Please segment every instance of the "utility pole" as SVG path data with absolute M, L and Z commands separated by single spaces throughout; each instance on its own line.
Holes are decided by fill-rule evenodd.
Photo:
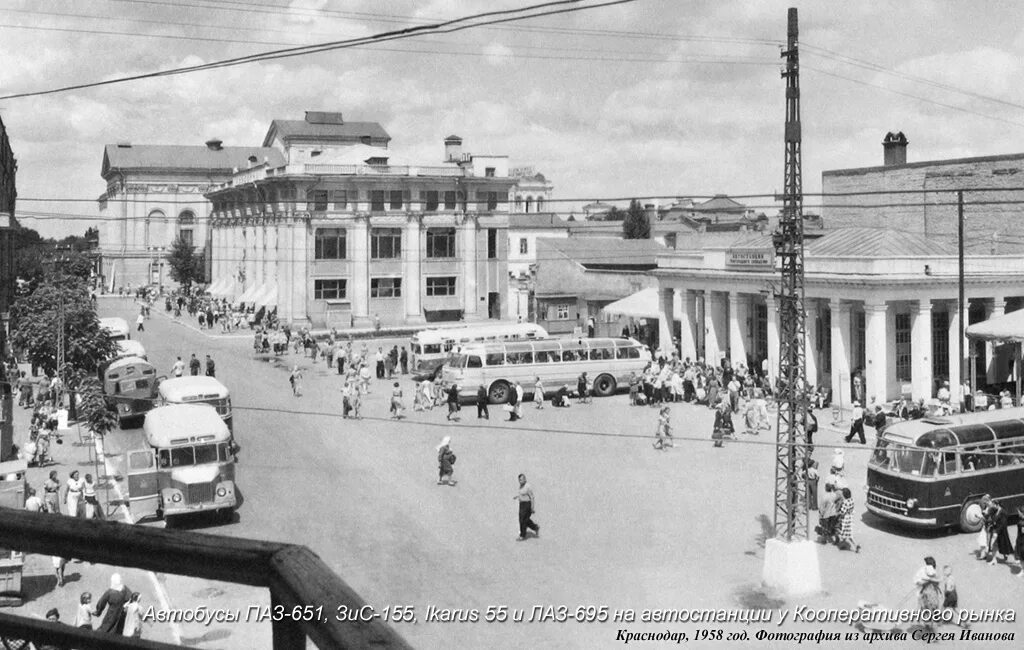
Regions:
M 776 454 L 774 522 L 775 539 L 767 541 L 764 572 L 765 582 L 792 595 L 814 593 L 821 588 L 816 546 L 808 538 L 808 498 L 803 471 L 808 456 L 806 430 L 809 401 L 807 393 L 805 348 L 804 267 L 802 198 L 801 131 L 797 8 L 790 8 L 788 12 L 787 47 L 781 54 L 786 62 L 782 75 L 786 82 L 785 149 L 785 176 L 782 213 L 778 231 L 772 236 L 781 274 L 780 290 L 777 296 L 780 329 L 779 374 L 776 398 L 778 408 Z
M 958 301 L 957 305 L 958 313 L 958 346 L 959 358 L 958 363 L 961 386 L 968 383 L 964 368 L 965 350 L 965 329 L 967 325 L 964 320 L 968 317 L 966 306 L 965 287 L 964 236 L 964 207 L 963 190 L 958 190 L 957 195 L 958 227 Z M 971 366 L 971 378 L 969 385 L 973 395 L 976 386 L 974 374 L 976 369 L 973 357 L 973 347 L 972 343 Z M 961 395 L 961 399 L 966 403 L 966 395 Z M 961 387 L 956 387 L 956 391 L 962 391 Z

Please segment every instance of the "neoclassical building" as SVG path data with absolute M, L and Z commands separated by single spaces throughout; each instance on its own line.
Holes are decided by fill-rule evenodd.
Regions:
M 507 157 L 463 154 L 461 138 L 450 136 L 444 139 L 444 157 L 438 162 L 419 164 L 397 159 L 388 147 L 390 138 L 378 123 L 346 122 L 340 113 L 307 112 L 304 120 L 274 120 L 263 143 L 279 155 L 273 159 L 251 161 L 205 193 L 213 207 L 210 220 L 211 292 L 260 309 L 276 310 L 281 321 L 334 327 L 365 326 L 379 320 L 384 325 L 416 324 L 435 321 L 508 317 L 507 235 L 510 192 L 516 181 L 509 174 Z

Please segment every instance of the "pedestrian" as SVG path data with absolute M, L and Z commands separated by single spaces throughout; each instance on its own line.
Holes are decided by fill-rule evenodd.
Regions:
M 588 338 L 595 338 L 596 322 L 593 316 L 589 316 L 587 320 L 587 326 Z
M 438 485 L 444 485 L 455 486 L 456 482 L 453 479 L 453 466 L 456 461 L 456 456 L 450 448 L 451 436 L 445 436 L 437 448 L 438 455 L 439 473 Z
M 401 370 L 401 374 L 405 375 L 409 373 L 408 367 L 409 355 L 407 350 L 405 346 L 402 346 L 399 357 L 399 359 Z
M 377 352 L 375 356 L 376 366 L 376 379 L 385 379 L 385 356 L 381 347 L 379 347 Z
M 844 439 L 845 443 L 850 443 L 855 435 L 858 436 L 860 444 L 866 444 L 864 429 L 864 419 L 865 413 L 859 401 L 854 401 L 851 416 L 851 421 L 850 432 Z
M 346 354 L 344 350 L 338 348 L 335 353 L 334 359 L 337 370 L 337 375 L 343 375 L 346 359 Z
M 489 397 L 488 392 L 485 386 L 482 383 L 478 388 L 476 397 L 477 415 L 478 419 L 489 419 L 489 412 L 488 408 L 489 402 Z
M 390 379 L 394 378 L 395 370 L 395 365 L 390 354 L 385 355 L 384 363 L 385 371 L 384 369 L 385 378 Z
M 145 319 L 144 315 L 141 311 L 136 320 L 137 332 L 141 332 L 145 331 L 144 326 Z
M 85 518 L 90 519 L 97 517 L 100 513 L 99 503 L 97 498 L 96 485 L 91 474 L 86 474 L 83 484 L 83 497 L 85 505 L 84 510 Z
M 567 408 L 570 406 L 569 399 L 569 384 L 562 384 L 564 385 L 558 388 L 552 398 L 552 407 Z
M 932 556 L 924 557 L 925 564 L 915 573 L 914 583 L 918 591 L 918 605 L 920 610 L 924 615 L 921 620 L 927 621 L 925 625 L 925 630 L 931 630 L 930 621 L 934 619 L 934 615 L 941 610 L 943 601 L 942 587 L 936 569 L 936 562 Z
M 70 474 L 65 487 L 65 493 L 66 515 L 74 517 L 79 516 L 79 507 L 84 487 L 84 481 L 79 478 L 80 474 L 78 470 L 74 470 Z
M 997 553 L 1003 556 L 1003 561 L 1007 562 L 1010 555 L 1014 553 L 1013 545 L 1011 544 L 1008 532 L 1008 516 L 1004 508 L 996 500 L 991 500 L 985 512 L 985 518 L 986 526 L 989 532 L 989 564 L 994 566 L 997 562 L 996 557 Z
M 215 363 L 209 354 L 207 354 L 205 363 L 206 369 L 206 376 L 211 377 L 215 377 Z
M 535 378 L 535 382 L 533 394 L 533 399 L 537 409 L 543 409 L 544 407 L 545 389 L 539 376 Z
M 458 421 L 459 419 L 458 413 L 460 409 L 459 398 L 459 388 L 457 384 L 453 383 L 448 389 L 447 394 L 448 413 L 446 417 L 447 420 L 452 421 L 450 420 Z
M 402 402 L 403 393 L 400 386 L 399 382 L 394 382 L 393 387 L 390 410 L 392 419 L 401 419 L 403 415 L 404 406 Z
M 654 449 L 663 450 L 668 447 L 673 447 L 670 420 L 670 407 L 666 405 L 662 407 L 659 413 L 659 418 L 656 427 L 656 441 L 654 444 Z
M 352 383 L 347 378 L 343 384 L 341 391 L 343 403 L 343 418 L 347 419 L 351 410 L 351 405 Z
M 519 536 L 516 541 L 525 541 L 527 538 L 527 529 L 534 531 L 535 537 L 539 537 L 539 526 L 532 521 L 532 517 L 535 512 L 535 497 L 532 488 L 527 482 L 525 474 L 518 474 L 519 488 L 517 494 L 512 498 L 519 502 Z
M 855 553 L 859 553 L 861 546 L 855 542 L 853 535 L 853 519 L 854 505 L 852 497 L 852 493 L 849 488 L 845 487 L 842 490 L 842 501 L 839 505 L 840 528 L 838 545 L 841 550 L 848 550 L 853 547 Z
M 125 615 L 125 619 L 123 631 L 123 635 L 127 637 L 141 638 L 142 627 L 140 599 L 141 595 L 139 592 L 132 593 L 128 602 L 124 605 Z
M 352 419 L 361 419 L 362 392 L 358 386 L 354 386 L 351 397 L 351 414 Z
M 819 513 L 819 524 L 815 529 L 819 543 L 836 543 L 836 521 L 838 513 L 838 499 L 841 499 L 841 495 L 836 492 L 834 482 L 826 481 L 824 488 L 825 492 Z
M 591 400 L 588 399 L 588 384 L 587 373 L 583 372 L 578 378 L 577 383 L 577 393 L 578 403 L 587 403 Z
M 371 377 L 368 364 L 363 363 L 358 371 L 362 386 L 362 392 L 365 394 L 370 394 L 370 387 Z
M 175 362 L 172 367 L 172 375 L 175 377 L 182 377 L 184 373 L 185 365 L 180 356 L 178 356 Z
M 201 366 L 200 360 L 196 357 L 195 353 L 192 353 L 189 363 L 190 373 L 193 376 L 198 376 L 200 372 Z
M 125 621 L 125 611 L 124 606 L 129 600 L 131 592 L 123 583 L 120 574 L 114 572 L 110 579 L 110 587 L 100 598 L 92 615 L 103 617 L 96 631 L 119 635 L 123 634 Z
M 28 487 L 26 491 L 27 496 L 24 507 L 27 512 L 46 512 L 46 508 L 42 499 L 37 496 L 36 488 Z
M 57 471 L 53 469 L 49 475 L 43 486 L 44 492 L 43 502 L 46 507 L 47 512 L 55 514 L 60 514 L 59 498 L 60 484 Z
M 379 314 L 375 313 L 374 316 L 374 330 L 379 333 L 381 330 L 381 320 L 379 316 Z
M 80 596 L 80 603 L 77 611 L 74 625 L 78 628 L 82 628 L 92 630 L 92 626 L 93 610 L 91 605 L 92 601 L 92 596 L 91 592 L 82 592 Z
M 714 441 L 714 447 L 718 448 L 723 447 L 723 442 L 725 438 L 733 435 L 734 431 L 731 415 L 731 409 L 726 399 L 723 396 L 718 402 L 716 409 L 712 437 Z
M 810 511 L 818 511 L 818 490 L 820 475 L 818 463 L 812 458 L 808 458 L 806 464 L 805 476 L 807 481 L 808 507 Z
M 942 606 L 944 610 L 951 610 L 955 613 L 959 612 L 958 594 L 954 578 L 953 579 L 952 570 L 950 565 L 944 565 L 943 572 L 943 601 Z
M 65 582 L 65 568 L 68 560 L 58 555 L 51 556 L 51 560 L 57 582 L 57 587 L 63 587 Z
M 289 377 L 289 379 L 294 397 L 301 397 L 301 384 L 302 374 L 298 366 L 294 365 Z
M 1024 505 L 1017 508 L 1017 527 L 1014 550 L 1017 561 L 1022 570 L 1017 574 L 1018 578 L 1024 579 Z

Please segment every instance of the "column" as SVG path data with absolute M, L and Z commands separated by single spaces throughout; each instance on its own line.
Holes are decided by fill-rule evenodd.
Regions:
M 256 270 L 254 281 L 257 288 L 263 285 L 266 281 L 266 274 L 265 270 L 266 260 L 265 241 L 266 237 L 265 226 L 262 219 L 258 218 L 255 222 L 254 231 L 255 266 Z
M 402 288 L 405 310 L 405 320 L 407 324 L 419 324 L 425 322 L 421 304 L 421 295 L 424 290 L 424 281 L 421 275 L 422 228 L 420 214 L 408 214 L 407 223 L 404 229 L 403 256 L 404 258 Z
M 462 238 L 461 267 L 461 280 L 464 287 L 463 299 L 464 303 L 464 319 L 469 320 L 478 318 L 480 301 L 477 292 L 477 240 L 478 230 L 476 217 L 467 215 L 458 231 L 461 231 Z
M 805 324 L 805 378 L 812 388 L 819 385 L 818 368 L 818 351 L 817 347 L 818 335 L 818 322 L 819 312 L 817 300 L 806 299 Z
M 850 393 L 851 384 L 849 355 L 851 322 L 850 305 L 834 298 L 829 302 L 831 329 L 831 373 L 832 403 L 842 407 L 848 406 L 851 402 Z
M 767 356 L 768 364 L 767 375 L 773 387 L 778 374 L 780 359 L 780 349 L 779 314 L 778 303 L 774 295 L 770 293 L 766 298 Z
M 696 300 L 695 292 L 691 290 L 679 290 L 680 297 L 681 313 L 680 356 L 683 359 L 688 358 L 695 361 L 697 357 L 696 344 L 696 340 L 694 328 L 696 309 Z
M 353 223 L 351 231 L 352 271 L 352 276 L 348 284 L 347 293 L 351 303 L 353 322 L 360 327 L 370 325 L 369 310 L 369 216 L 357 216 Z
M 712 291 L 705 291 L 705 317 L 704 321 L 705 337 L 705 362 L 709 365 L 718 365 L 721 354 L 721 344 L 719 336 L 719 329 L 716 321 L 720 320 L 719 312 L 724 310 L 720 294 Z
M 1003 382 L 1007 380 L 1006 363 L 1000 364 L 1000 355 L 996 355 L 996 348 L 992 341 L 986 341 L 984 345 L 984 349 L 986 364 L 986 379 L 989 384 Z M 1006 300 L 1004 296 L 997 296 L 992 299 L 991 306 L 988 301 L 985 302 L 986 306 L 985 318 L 988 319 L 1006 314 Z M 999 369 L 1002 364 L 1002 370 Z
M 291 325 L 294 320 L 294 315 L 291 301 L 293 280 L 290 259 L 293 228 L 290 223 L 283 221 L 278 217 L 274 217 L 279 231 L 278 236 L 280 251 L 280 256 L 282 261 L 280 269 L 278 296 L 278 312 L 279 318 L 282 323 Z
M 279 273 L 278 264 L 279 260 L 278 241 L 278 236 L 276 224 L 273 220 L 268 220 L 265 224 L 265 254 L 266 262 L 265 277 L 268 284 L 279 284 Z
M 918 309 L 911 314 L 912 319 L 911 330 L 912 376 L 912 395 L 914 399 L 929 399 L 933 396 L 932 353 L 932 306 L 930 300 L 924 299 L 919 301 Z
M 741 363 L 746 364 L 747 360 L 744 328 L 747 310 L 746 305 L 747 301 L 745 297 L 737 292 L 728 292 L 728 321 L 730 361 L 734 367 Z
M 255 241 L 255 226 L 246 220 L 243 227 L 245 254 L 245 278 L 244 289 L 248 289 L 257 285 L 256 280 L 257 271 Z
M 885 302 L 873 302 L 865 301 L 864 307 L 865 313 L 865 329 L 866 359 L 867 367 L 865 371 L 865 398 L 869 400 L 873 396 L 880 402 L 886 401 L 889 394 L 889 379 L 887 345 L 890 337 L 886 327 L 888 310 Z
M 957 311 L 957 301 L 952 301 L 949 305 L 948 315 L 949 319 L 948 342 L 949 346 L 949 376 L 951 395 L 951 402 L 954 404 L 963 399 L 962 383 L 969 380 L 969 370 L 966 376 L 961 377 L 961 369 L 964 363 L 960 353 L 960 332 L 961 322 L 966 322 L 966 304 L 963 314 Z M 967 348 L 965 344 L 964 354 L 967 355 Z
M 307 262 L 307 255 L 309 246 L 308 237 L 308 220 L 299 216 L 293 220 L 294 224 L 291 255 L 293 260 L 292 267 L 293 278 L 292 283 L 292 308 L 295 319 L 301 322 L 308 321 L 307 300 L 307 290 L 309 282 L 309 268 Z
M 663 287 L 659 285 L 658 293 L 659 321 L 659 347 L 670 356 L 674 348 L 673 335 L 675 314 L 674 313 L 675 297 L 676 289 Z

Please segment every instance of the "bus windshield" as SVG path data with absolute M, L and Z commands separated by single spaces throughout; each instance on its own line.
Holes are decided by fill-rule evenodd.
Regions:
M 160 468 L 166 468 L 181 467 L 229 461 L 229 447 L 228 443 L 212 443 L 200 445 L 159 450 Z
M 878 444 L 870 462 L 877 467 L 903 473 L 920 475 L 926 450 L 920 448 L 899 444 L 890 444 L 883 440 Z

